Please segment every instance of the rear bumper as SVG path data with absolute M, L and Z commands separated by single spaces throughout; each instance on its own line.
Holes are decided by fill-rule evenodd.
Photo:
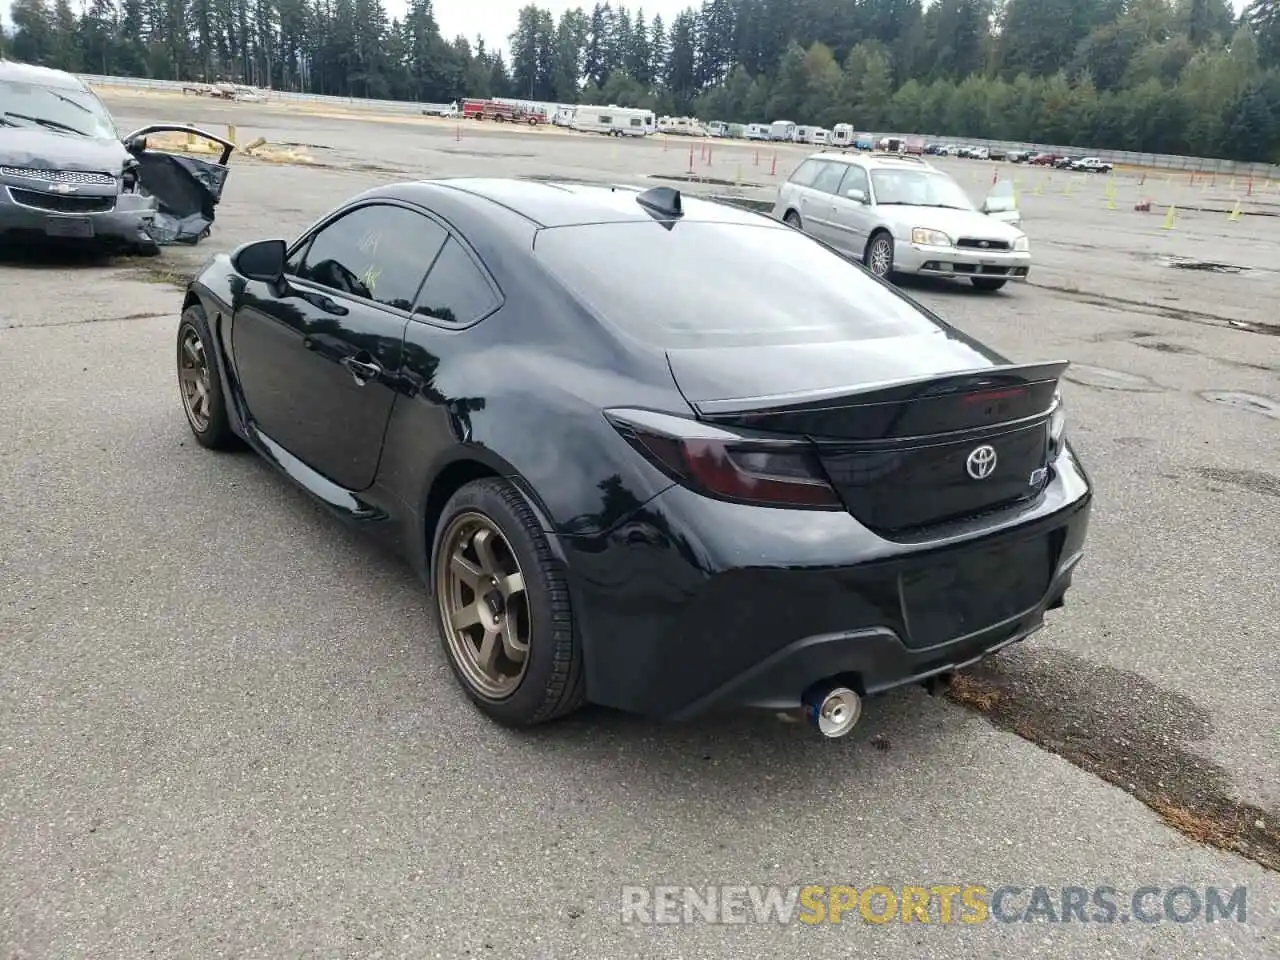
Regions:
M 965 248 L 937 247 L 897 240 L 895 244 L 894 271 L 925 276 L 952 277 L 987 277 L 997 279 L 1026 280 L 1031 267 L 1031 256 L 1030 252 L 986 251 Z
M 588 697 L 600 704 L 663 719 L 685 719 L 716 707 L 745 706 L 784 709 L 799 707 L 801 694 L 815 682 L 836 679 L 868 696 L 952 670 L 1036 632 L 1047 610 L 1061 605 L 1083 551 L 1092 501 L 1086 478 L 1068 453 L 1057 466 L 1058 475 L 1038 500 L 1009 515 L 933 533 L 927 542 L 899 543 L 878 538 L 847 514 L 755 508 L 709 501 L 676 486 L 659 495 L 634 517 L 602 538 L 566 538 L 562 541 L 585 658 Z M 1018 604 L 993 620 L 948 632 L 937 628 L 957 594 L 942 592 L 909 609 L 903 598 L 912 580 L 957 565 L 983 563 L 979 556 L 990 547 L 1039 538 L 1053 545 L 1042 588 L 1018 591 Z

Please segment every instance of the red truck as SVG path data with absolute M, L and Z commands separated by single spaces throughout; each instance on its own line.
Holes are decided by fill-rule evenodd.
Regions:
M 463 118 L 481 120 L 489 119 L 499 122 L 523 122 L 532 125 L 537 125 L 541 119 L 540 115 L 517 106 L 496 102 L 491 100 L 465 99 L 462 105 Z

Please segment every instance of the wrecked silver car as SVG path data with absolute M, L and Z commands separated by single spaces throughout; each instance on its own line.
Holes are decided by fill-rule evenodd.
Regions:
M 233 143 L 191 126 L 155 124 L 121 137 L 107 108 L 81 79 L 64 72 L 0 59 L 0 243 L 40 238 L 85 243 L 146 254 L 156 253 L 160 244 L 194 244 L 208 235 L 226 180 Z M 216 162 L 148 148 L 147 136 L 173 132 L 214 142 L 221 148 Z

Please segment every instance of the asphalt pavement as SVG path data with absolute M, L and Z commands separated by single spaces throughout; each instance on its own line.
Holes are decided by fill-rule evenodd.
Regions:
M 1026 646 L 999 658 L 987 678 L 1006 698 L 991 716 L 915 689 L 873 700 L 854 735 L 832 743 L 768 715 L 723 715 L 667 727 L 596 709 L 529 735 L 486 723 L 457 689 L 428 623 L 425 591 L 400 562 L 342 527 L 253 455 L 205 452 L 188 435 L 173 370 L 180 281 L 215 252 L 260 236 L 291 236 L 352 193 L 393 178 L 513 174 L 611 180 L 688 175 L 690 146 L 414 121 L 384 122 L 179 98 L 108 97 L 124 128 L 159 119 L 238 124 L 238 137 L 295 143 L 316 162 L 302 167 L 237 159 L 209 241 L 150 260 L 0 263 L 0 654 L 0 957 L 766 957 L 1274 957 L 1280 930 L 1280 883 L 1268 860 L 1280 818 L 1280 628 L 1280 321 L 1273 310 L 1280 287 L 1280 188 L 1132 173 L 1109 181 L 985 163 L 942 162 L 978 198 L 996 175 L 1016 177 L 1035 261 L 1031 283 L 984 295 L 959 284 L 908 283 L 909 293 L 1014 359 L 1068 359 L 1068 429 L 1098 488 L 1088 553 L 1064 609 Z M 856 910 L 839 923 L 623 923 L 624 888 L 660 885 L 1020 886 L 1049 888 L 1114 886 L 1122 905 L 1140 887 L 1248 888 L 1247 922 L 1034 922 L 868 924 Z M 694 144 L 691 190 L 765 197 L 805 154 L 800 149 Z M 1227 845 L 1223 818 L 1242 815 L 1234 854 L 1192 837 Z

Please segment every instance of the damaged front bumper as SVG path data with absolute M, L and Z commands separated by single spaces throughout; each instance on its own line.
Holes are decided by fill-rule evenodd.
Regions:
M 160 206 L 155 197 L 137 193 L 68 194 L 51 192 L 46 184 L 38 186 L 20 179 L 0 176 L 0 239 L 8 240 L 39 237 L 61 240 L 93 241 L 120 247 L 154 247 L 161 241 L 156 238 L 156 219 Z
M 120 170 L 60 169 L 51 157 L 38 165 L 0 163 L 0 240 L 43 237 L 62 241 L 83 241 L 133 249 L 149 249 L 168 244 L 194 244 L 208 236 L 228 173 L 227 163 L 235 146 L 229 141 L 194 127 L 167 124 L 146 127 L 123 139 L 128 158 Z M 221 147 L 217 161 L 148 148 L 147 136 L 168 133 L 209 140 Z

